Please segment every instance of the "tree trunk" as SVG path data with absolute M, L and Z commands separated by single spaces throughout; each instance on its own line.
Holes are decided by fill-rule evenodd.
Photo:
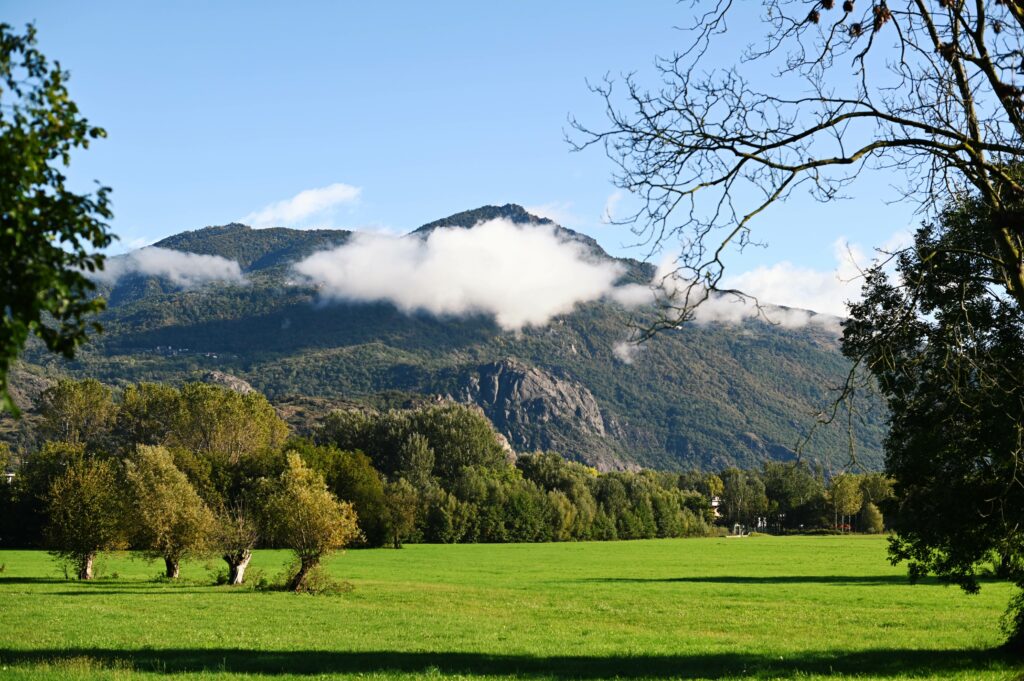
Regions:
M 180 563 L 178 559 L 174 558 L 165 557 L 166 578 L 171 579 L 177 579 L 180 574 Z
M 78 580 L 89 580 L 93 579 L 93 566 L 95 557 L 95 553 L 89 553 L 80 557 L 78 564 Z
M 302 591 L 305 585 L 305 580 L 308 573 L 318 562 L 316 559 L 302 559 L 297 572 L 293 577 L 287 586 L 288 590 L 298 592 Z
M 252 554 L 250 549 L 244 549 L 224 554 L 223 558 L 228 565 L 229 570 L 228 581 L 228 585 L 240 585 L 244 583 L 244 577 L 246 569 L 251 559 Z

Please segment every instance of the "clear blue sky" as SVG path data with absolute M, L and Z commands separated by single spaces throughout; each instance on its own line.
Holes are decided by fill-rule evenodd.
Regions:
M 573 155 L 562 139 L 568 113 L 597 126 L 604 121 L 601 102 L 587 90 L 586 80 L 627 71 L 651 73 L 654 55 L 669 53 L 683 43 L 673 26 L 685 23 L 689 6 L 665 0 L 638 2 L 375 2 L 273 3 L 4 2 L 1 20 L 18 26 L 35 21 L 42 50 L 72 71 L 71 93 L 91 122 L 106 127 L 110 137 L 77 158 L 70 174 L 77 183 L 95 178 L 112 187 L 121 250 L 184 230 L 236 220 L 304 190 L 340 183 L 361 188 L 358 200 L 313 221 L 323 226 L 404 230 L 457 211 L 489 203 L 515 202 L 569 215 L 564 223 L 589 233 L 618 255 L 631 235 L 600 220 L 611 186 L 611 164 L 599 151 Z M 799 201 L 777 208 L 760 221 L 757 234 L 771 246 L 744 256 L 735 266 L 746 268 L 789 260 L 797 266 L 824 270 L 834 267 L 833 242 L 842 236 L 870 248 L 914 222 L 909 207 L 884 205 L 886 177 L 863 183 L 856 204 L 818 206 Z M 737 49 L 758 36 L 739 26 L 730 41 Z

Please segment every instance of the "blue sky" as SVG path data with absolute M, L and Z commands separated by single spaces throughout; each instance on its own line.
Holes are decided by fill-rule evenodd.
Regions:
M 106 128 L 110 137 L 76 158 L 70 176 L 81 186 L 95 178 L 113 188 L 114 226 L 123 251 L 183 230 L 259 216 L 285 215 L 266 208 L 312 189 L 330 187 L 339 204 L 315 214 L 278 220 L 279 224 L 404 231 L 439 217 L 484 204 L 513 202 L 541 210 L 563 223 L 591 234 L 614 254 L 642 256 L 623 247 L 632 237 L 623 229 L 601 224 L 602 211 L 613 192 L 610 163 L 599 150 L 573 154 L 563 139 L 569 114 L 598 127 L 605 121 L 601 102 L 587 90 L 586 81 L 624 72 L 651 73 L 654 57 L 680 48 L 683 39 L 673 26 L 686 23 L 689 6 L 665 0 L 634 2 L 548 2 L 160 3 L 3 2 L 3 20 L 16 26 L 35 21 L 42 50 L 72 71 L 71 94 L 90 121 Z M 836 266 L 836 240 L 849 240 L 868 250 L 916 222 L 910 206 L 886 205 L 888 177 L 872 177 L 853 189 L 853 204 L 821 206 L 799 199 L 771 210 L 757 225 L 757 236 L 770 245 L 734 258 L 733 272 L 765 271 L 787 260 L 790 270 L 774 270 L 776 280 L 790 273 L 830 273 Z M 729 44 L 736 48 L 758 37 L 751 27 L 738 26 Z

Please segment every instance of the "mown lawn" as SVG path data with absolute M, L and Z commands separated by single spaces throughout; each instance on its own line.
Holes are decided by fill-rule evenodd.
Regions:
M 993 650 L 1002 640 L 997 623 L 1013 589 L 1005 583 L 989 582 L 976 597 L 932 582 L 909 586 L 902 570 L 886 563 L 884 539 L 869 537 L 744 538 L 531 545 L 410 546 L 402 550 L 351 551 L 330 560 L 331 573 L 352 583 L 353 591 L 337 596 L 300 596 L 212 586 L 210 571 L 198 561 L 185 567 L 180 585 L 154 579 L 162 566 L 126 556 L 107 557 L 102 567 L 106 576 L 92 583 L 67 582 L 59 565 L 44 552 L 0 551 L 0 679 L 173 677 L 178 678 L 412 678 L 448 676 L 544 678 L 813 678 L 834 675 L 862 678 L 1011 679 L 1024 672 L 1024 665 Z M 250 570 L 275 574 L 287 559 L 285 552 L 259 551 Z

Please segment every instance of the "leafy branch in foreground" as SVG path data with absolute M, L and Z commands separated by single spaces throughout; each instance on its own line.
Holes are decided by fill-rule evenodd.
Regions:
M 67 188 L 63 170 L 70 164 L 73 150 L 87 148 L 92 140 L 105 137 L 104 129 L 90 125 L 70 98 L 67 89 L 68 73 L 55 62 L 52 66 L 36 48 L 35 27 L 29 25 L 24 35 L 13 33 L 9 25 L 0 23 L 0 273 L 0 399 L 0 409 L 18 413 L 7 390 L 7 374 L 31 334 L 38 336 L 49 350 L 71 358 L 90 330 L 101 330 L 98 324 L 87 319 L 104 308 L 104 300 L 92 296 L 95 287 L 85 274 L 103 268 L 104 256 L 96 251 L 110 245 L 113 238 L 105 221 L 110 219 L 109 188 L 100 186 L 94 194 L 76 194 Z

